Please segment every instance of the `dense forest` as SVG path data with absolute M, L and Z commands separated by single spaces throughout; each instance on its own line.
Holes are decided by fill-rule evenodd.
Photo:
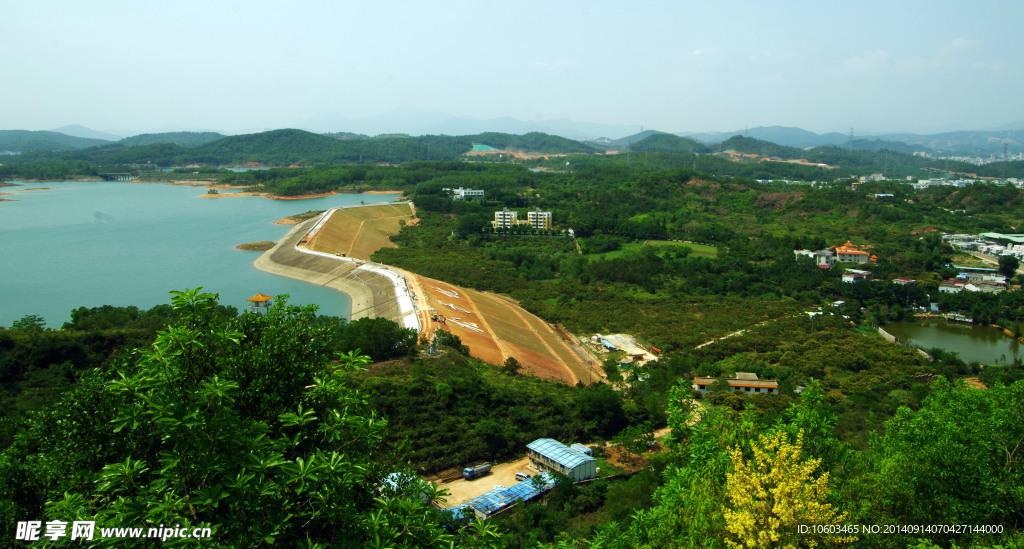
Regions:
M 498 368 L 468 358 L 454 339 L 435 357 L 413 356 L 375 363 L 356 352 L 334 353 L 326 324 L 309 309 L 277 305 L 268 316 L 220 314 L 214 295 L 177 291 L 166 313 L 173 319 L 148 346 L 113 354 L 103 366 L 82 372 L 75 384 L 52 404 L 19 418 L 12 440 L 0 455 L 0 515 L 9 524 L 26 517 L 90 517 L 100 526 L 161 523 L 211 528 L 218 545 L 243 546 L 312 543 L 326 546 L 475 547 L 589 546 L 620 547 L 724 546 L 767 534 L 789 543 L 877 547 L 993 547 L 1021 542 L 1021 474 L 1010 451 L 1023 435 L 1024 381 L 975 391 L 938 376 L 933 383 L 916 379 L 923 371 L 957 375 L 963 363 L 930 364 L 878 338 L 867 337 L 834 320 L 806 330 L 804 341 L 782 342 L 766 333 L 757 352 L 817 370 L 801 396 L 714 394 L 696 402 L 680 373 L 713 375 L 738 367 L 772 376 L 768 358 L 723 348 L 704 356 L 680 354 L 654 364 L 643 383 L 634 373 L 623 391 L 606 384 L 573 388 L 521 376 L 509 365 Z M 659 424 L 670 427 L 663 451 L 651 454 L 645 443 L 635 453 L 645 466 L 581 485 L 559 480 L 544 505 L 519 505 L 510 513 L 460 530 L 428 503 L 446 496 L 414 475 L 484 457 L 501 459 L 536 434 L 594 441 L 600 457 L 609 442 L 626 446 Z M 770 509 L 747 497 L 752 483 L 778 498 Z M 855 529 L 870 525 L 922 525 L 884 535 Z M 843 525 L 847 530 L 799 533 L 798 525 Z M 108 309 L 85 314 L 83 327 L 100 317 L 133 316 Z M 971 525 L 956 531 L 916 529 L 933 525 Z M 845 356 L 840 364 L 827 358 L 840 349 Z M 849 436 L 865 429 L 873 436 Z

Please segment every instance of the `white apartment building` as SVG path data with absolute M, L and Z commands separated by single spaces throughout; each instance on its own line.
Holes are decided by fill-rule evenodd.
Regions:
M 535 229 L 548 229 L 552 228 L 552 212 L 545 211 L 541 211 L 539 207 L 534 211 L 528 212 L 528 220 L 530 225 Z
M 508 228 L 519 224 L 518 217 L 518 213 L 515 211 L 511 211 L 507 208 L 502 208 L 504 210 L 495 212 L 492 224 L 495 228 L 504 227 Z

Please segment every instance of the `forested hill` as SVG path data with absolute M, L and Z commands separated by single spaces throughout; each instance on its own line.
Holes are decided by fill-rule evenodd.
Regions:
M 934 155 L 940 155 L 936 151 L 920 144 L 909 144 L 901 142 L 878 139 L 857 139 L 850 142 L 851 148 L 855 150 L 886 150 L 910 154 L 917 152 L 925 152 Z
M 627 150 L 638 152 L 657 151 L 672 152 L 709 153 L 713 150 L 706 145 L 692 139 L 665 133 L 655 133 L 643 139 L 627 146 Z
M 49 131 L 10 130 L 0 130 L 0 151 L 22 152 L 39 151 L 70 150 L 80 149 L 109 144 L 106 140 L 70 136 L 62 133 Z
M 637 160 L 629 154 L 603 155 L 591 145 L 543 133 L 518 135 L 492 132 L 462 136 L 431 135 L 423 136 L 392 135 L 371 137 L 352 134 L 318 134 L 296 129 L 284 129 L 253 134 L 229 136 L 203 143 L 219 134 L 187 132 L 145 135 L 79 150 L 61 150 L 54 144 L 3 158 L 0 179 L 56 179 L 95 176 L 104 171 L 145 171 L 151 167 L 262 165 L 268 167 L 369 164 L 401 164 L 418 161 L 512 162 L 562 171 L 568 160 L 576 170 L 595 165 L 620 164 L 628 168 Z M 644 168 L 661 169 L 685 167 L 717 176 L 737 176 L 758 179 L 783 179 L 807 181 L 827 181 L 880 173 L 889 178 L 934 177 L 947 173 L 1007 178 L 1024 176 L 1024 162 L 1002 162 L 981 167 L 943 159 L 932 159 L 886 148 L 886 142 L 875 142 L 854 148 L 829 146 L 802 149 L 737 135 L 713 147 L 671 134 L 652 132 L 631 144 L 633 152 L 644 152 L 642 161 Z M 478 144 L 498 150 L 488 154 L 466 156 Z M 69 142 L 97 141 L 53 134 Z M 748 157 L 708 154 L 734 150 Z M 787 161 L 803 158 L 806 162 L 769 162 L 768 158 Z M 544 158 L 551 155 L 572 155 L 567 158 Z M 21 132 L 31 134 L 44 134 L 52 132 Z M 504 151 L 516 154 L 497 154 Z
M 483 143 L 496 148 L 507 150 L 553 154 L 591 152 L 599 150 L 589 145 L 562 137 L 539 132 L 533 132 L 521 135 L 491 132 L 470 136 L 463 136 L 475 143 Z
M 14 163 L 26 163 L 58 160 L 107 164 L 151 164 L 161 166 L 176 166 L 192 164 L 231 165 L 254 162 L 271 166 L 366 163 L 397 163 L 421 160 L 457 160 L 472 149 L 474 144 L 484 144 L 499 150 L 544 154 L 593 153 L 597 150 L 589 145 L 557 136 L 537 132 L 520 135 L 492 133 L 464 136 L 417 136 L 392 135 L 369 138 L 338 139 L 339 134 L 323 135 L 296 129 L 283 129 L 259 133 L 225 137 L 212 133 L 193 133 L 185 132 L 139 135 L 114 144 L 87 139 L 91 145 L 106 145 L 86 150 L 55 153 L 56 146 L 28 149 L 0 148 L 0 150 L 38 150 L 36 154 L 17 159 Z M 79 140 L 60 134 L 54 134 L 69 140 Z
M 191 132 L 183 131 L 181 132 L 172 132 L 141 134 L 122 139 L 117 143 L 127 147 L 157 144 L 172 143 L 188 147 L 206 144 L 226 137 L 224 135 L 214 132 Z
M 757 154 L 766 157 L 770 157 L 775 156 L 787 159 L 800 158 L 805 156 L 806 152 L 802 149 L 780 145 L 774 143 L 753 138 L 736 135 L 719 144 L 715 149 L 719 151 L 734 151 L 747 154 Z

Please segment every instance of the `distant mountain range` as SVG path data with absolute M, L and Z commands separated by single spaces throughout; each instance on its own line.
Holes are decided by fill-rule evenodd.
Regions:
M 76 124 L 53 129 L 50 131 L 61 133 L 69 136 L 90 139 L 96 139 L 106 141 L 116 141 L 125 136 L 121 135 L 116 135 L 91 129 L 80 125 Z
M 306 129 L 338 138 L 387 134 L 465 136 L 495 133 L 518 135 L 541 133 L 580 141 L 599 150 L 625 150 L 633 144 L 633 150 L 650 150 L 702 152 L 735 136 L 746 137 L 786 147 L 801 149 L 823 146 L 834 146 L 859 150 L 888 150 L 906 153 L 921 152 L 939 156 L 961 155 L 966 156 L 1013 155 L 1024 152 L 1024 122 L 1012 123 L 992 131 L 958 131 L 926 135 L 906 133 L 852 136 L 834 132 L 820 134 L 795 127 L 772 126 L 751 128 L 733 132 L 674 133 L 652 130 L 629 134 L 630 126 L 585 123 L 564 119 L 525 121 L 508 117 L 488 119 L 469 117 L 452 117 L 440 111 L 409 109 L 372 117 L 354 118 L 328 113 L 306 121 Z M 36 150 L 72 150 L 117 143 L 124 145 L 176 144 L 190 147 L 212 142 L 225 137 L 224 133 L 180 131 L 142 134 L 124 138 L 77 125 L 70 125 L 50 131 L 0 130 L 0 152 L 26 152 Z M 653 136 L 661 136 L 654 140 L 640 144 Z M 673 140 L 667 135 L 686 140 Z M 619 138 L 607 137 L 626 134 Z
M 20 153 L 41 150 L 72 150 L 109 144 L 109 141 L 98 139 L 78 137 L 52 131 L 0 130 L 0 152 L 7 152 Z

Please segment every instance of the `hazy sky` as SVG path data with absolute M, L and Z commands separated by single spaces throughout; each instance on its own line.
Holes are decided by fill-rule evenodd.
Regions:
M 986 129 L 1024 120 L 1023 1 L 1002 1 L 703 1 L 537 2 L 261 1 L 8 1 L 0 13 L 0 129 L 49 129 L 74 123 L 115 133 L 153 131 L 172 127 L 234 131 L 249 128 L 301 127 L 320 115 L 362 118 L 407 108 L 440 110 L 455 116 L 539 120 L 559 118 L 678 131 L 727 131 L 763 125 L 799 126 L 816 132 L 940 131 L 950 129 Z

